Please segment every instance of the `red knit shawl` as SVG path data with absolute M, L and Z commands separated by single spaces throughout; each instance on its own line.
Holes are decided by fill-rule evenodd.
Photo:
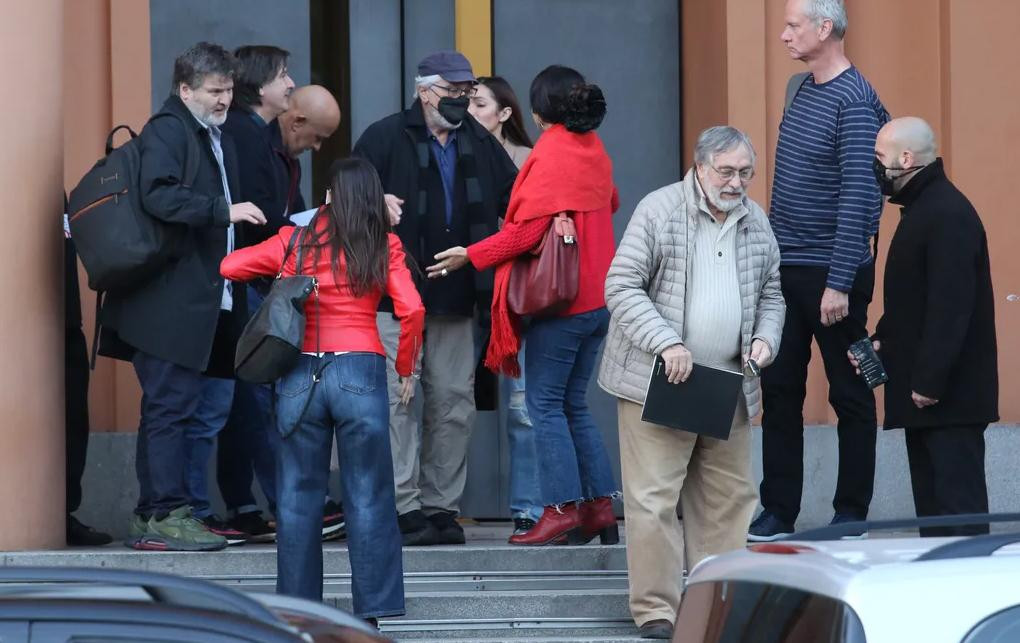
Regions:
M 506 223 L 522 222 L 555 215 L 561 212 L 590 212 L 610 206 L 613 194 L 612 165 L 600 139 L 594 131 L 582 134 L 569 132 L 563 125 L 554 125 L 543 133 L 521 169 L 514 184 L 506 216 Z M 516 377 L 521 374 L 517 357 L 520 347 L 520 320 L 509 311 L 507 297 L 513 258 L 498 265 L 495 270 L 494 295 L 492 301 L 492 328 L 485 364 L 490 370 Z

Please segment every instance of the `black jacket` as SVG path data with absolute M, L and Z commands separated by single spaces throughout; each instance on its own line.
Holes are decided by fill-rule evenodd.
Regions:
M 972 203 L 945 177 L 941 158 L 917 173 L 890 202 L 902 205 L 902 217 L 890 246 L 884 280 L 884 311 L 875 335 L 881 342 L 880 354 L 890 378 L 885 391 L 885 428 L 943 426 L 990 423 L 998 419 L 998 383 L 993 291 L 986 234 Z M 919 410 L 911 400 L 911 391 L 940 401 L 932 406 Z
M 245 288 L 233 287 L 233 311 L 217 331 L 224 281 L 219 272 L 219 265 L 226 253 L 229 208 L 207 130 L 201 126 L 178 97 L 170 96 L 161 110 L 178 113 L 190 125 L 185 129 L 177 119 L 159 119 L 146 125 L 141 134 L 142 143 L 140 188 L 144 207 L 154 217 L 188 226 L 187 243 L 180 257 L 170 261 L 163 270 L 147 282 L 128 292 L 107 295 L 102 311 L 103 335 L 99 353 L 128 360 L 135 349 L 189 369 L 205 371 L 212 375 L 229 376 L 232 372 L 232 353 L 246 308 Z M 187 149 L 187 136 L 197 137 L 200 145 L 200 167 L 191 189 L 181 184 Z M 239 190 L 236 153 L 228 134 L 224 133 L 221 139 L 231 196 Z M 243 246 L 243 229 L 235 228 L 235 245 Z
M 434 157 L 430 153 L 427 185 L 419 186 L 420 169 L 417 154 L 417 142 L 427 130 L 420 100 L 409 108 L 371 124 L 358 140 L 352 153 L 370 161 L 378 172 L 385 192 L 404 199 L 402 220 L 395 230 L 401 239 L 408 255 L 418 266 L 418 277 L 424 276 L 424 268 L 434 263 L 433 254 L 454 246 L 467 246 L 472 242 L 464 204 L 466 191 L 464 173 L 457 169 L 452 224 L 448 230 L 445 221 L 445 199 L 439 169 Z M 500 143 L 469 115 L 456 133 L 457 138 L 470 136 L 481 195 L 482 216 L 492 233 L 498 230 L 498 219 L 505 214 L 517 169 Z M 450 314 L 471 316 L 477 305 L 487 317 L 490 302 L 477 292 L 473 268 L 469 265 L 441 280 L 417 280 L 428 314 Z M 425 217 L 419 217 L 419 197 L 423 193 L 428 201 Z M 384 300 L 381 309 L 393 310 L 388 300 Z
M 245 242 L 250 246 L 274 236 L 288 221 L 286 215 L 304 210 L 302 201 L 300 209 L 296 209 L 300 176 L 299 166 L 292 180 L 289 158 L 284 153 L 277 120 L 267 125 L 251 108 L 234 103 L 231 107 L 222 129 L 230 135 L 237 152 L 237 172 L 239 180 L 239 194 L 231 194 L 235 203 L 249 201 L 261 209 L 267 220 L 265 226 L 242 225 L 245 229 Z

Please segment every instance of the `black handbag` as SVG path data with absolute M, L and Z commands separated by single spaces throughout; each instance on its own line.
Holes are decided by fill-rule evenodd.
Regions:
M 303 256 L 301 242 L 308 228 L 302 228 L 291 235 L 280 270 L 262 304 L 246 325 L 238 341 L 235 356 L 235 372 L 238 379 L 257 384 L 265 384 L 274 382 L 292 370 L 301 355 L 306 325 L 305 304 L 309 296 L 314 296 L 318 308 L 318 284 L 314 276 L 301 274 Z M 282 271 L 296 243 L 297 248 L 295 277 L 282 277 Z

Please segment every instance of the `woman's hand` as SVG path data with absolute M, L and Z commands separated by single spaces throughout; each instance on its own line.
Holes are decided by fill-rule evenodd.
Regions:
M 459 269 L 469 263 L 469 260 L 466 248 L 457 246 L 438 253 L 434 258 L 439 262 L 426 268 L 428 278 L 433 279 L 445 277 L 451 272 Z
M 415 377 L 399 377 L 400 395 L 400 403 L 406 406 L 408 405 L 413 396 L 415 388 Z

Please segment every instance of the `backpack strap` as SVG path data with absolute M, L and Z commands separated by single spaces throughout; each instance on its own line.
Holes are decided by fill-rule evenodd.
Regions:
M 182 185 L 189 188 L 193 185 L 198 175 L 200 162 L 200 152 L 199 143 L 196 137 L 190 134 L 189 125 L 187 121 L 182 117 L 175 113 L 167 111 L 161 111 L 151 116 L 148 122 L 152 122 L 158 118 L 166 116 L 172 117 L 178 120 L 184 128 L 186 133 L 187 149 L 185 163 L 183 170 Z
M 785 102 L 783 112 L 783 116 L 787 112 L 798 92 L 811 74 L 810 72 L 803 72 L 792 75 L 788 82 L 785 95 Z
M 126 130 L 129 134 L 131 139 L 137 138 L 137 134 L 129 125 L 120 125 L 111 130 L 106 140 L 105 147 L 105 153 L 107 157 L 114 151 L 113 140 L 116 133 L 121 130 Z M 65 193 L 65 210 L 66 208 L 66 195 Z

